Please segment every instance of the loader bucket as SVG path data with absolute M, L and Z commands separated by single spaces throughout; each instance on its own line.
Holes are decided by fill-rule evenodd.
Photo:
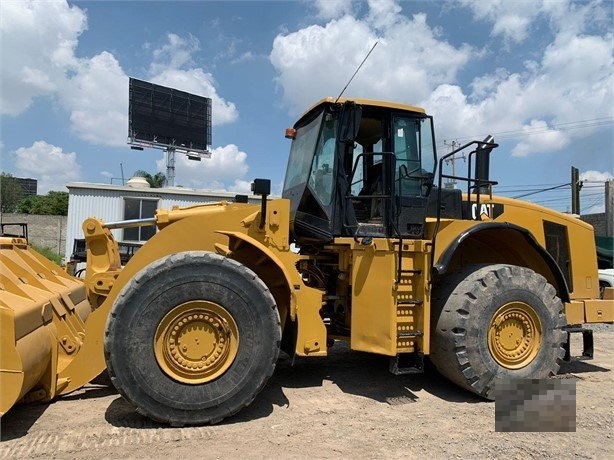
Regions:
M 0 237 L 0 389 L 0 416 L 4 415 L 18 401 L 49 401 L 69 383 L 66 378 L 64 382 L 57 378 L 58 373 L 69 364 L 78 351 L 84 339 L 84 323 L 91 310 L 86 297 L 84 284 L 78 279 L 70 276 L 59 267 L 32 249 L 24 238 Z

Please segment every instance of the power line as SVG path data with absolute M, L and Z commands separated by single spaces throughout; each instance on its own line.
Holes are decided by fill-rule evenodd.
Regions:
M 605 205 L 605 200 L 602 198 L 597 198 L 590 203 L 582 207 L 582 210 L 585 211 L 588 209 L 592 208 L 599 205 Z
M 505 188 L 518 187 L 522 187 L 545 186 L 549 186 L 560 185 L 560 183 L 544 183 L 540 184 L 526 184 L 506 185 L 497 185 L 497 188 Z
M 497 193 L 503 195 L 508 195 L 513 193 L 536 192 L 543 192 L 558 191 L 562 192 L 561 188 L 566 185 L 572 185 L 570 184 L 528 184 L 526 185 L 509 185 L 507 186 L 497 185 L 496 188 Z M 590 189 L 603 189 L 604 185 L 586 185 L 588 181 L 582 181 L 584 185 L 582 186 L 583 190 Z M 507 190 L 503 190 L 501 189 L 507 188 Z M 531 188 L 524 188 L 529 187 Z
M 500 191 L 497 189 L 498 192 L 503 193 L 517 193 L 526 192 L 541 191 L 545 191 L 550 190 L 552 189 L 536 188 L 526 188 L 524 189 L 520 188 L 518 189 L 514 189 L 510 190 Z M 570 184 L 565 184 L 568 185 Z
M 551 190 L 559 189 L 563 187 L 568 187 L 572 185 L 569 183 L 565 183 L 567 184 L 563 184 L 549 188 L 536 191 L 516 196 L 512 197 L 517 199 L 521 198 L 544 192 Z
M 546 199 L 534 200 L 531 202 L 538 204 L 546 203 L 559 202 L 569 202 L 569 196 L 565 197 Z M 583 198 L 588 198 L 597 197 L 596 200 L 603 200 L 603 198 L 599 195 L 601 194 L 595 194 L 591 195 L 583 195 Z
M 614 123 L 614 117 L 603 117 L 599 118 L 559 123 L 555 123 L 541 127 L 530 129 L 520 129 L 490 133 L 497 139 L 508 139 L 520 136 L 526 136 L 546 133 L 552 131 L 565 131 L 577 129 L 582 129 L 609 125 Z M 484 137 L 487 134 L 479 134 L 456 139 L 459 141 L 471 140 Z M 443 145 L 439 143 L 438 147 L 442 147 Z
M 558 181 L 557 183 L 549 183 L 529 184 L 525 184 L 503 185 L 497 185 L 497 189 L 505 188 L 528 187 L 548 187 L 557 185 L 561 185 Z M 592 184 L 601 184 L 605 185 L 608 180 L 614 180 L 614 179 L 610 179 L 602 181 L 583 180 L 582 182 L 585 184 L 589 183 Z M 599 187 L 599 185 L 592 185 L 589 187 Z
M 540 200 L 532 201 L 533 203 L 538 204 L 548 203 L 559 202 L 563 202 L 568 203 L 569 201 L 569 197 L 564 197 L 566 198 L 560 198 L 545 200 Z

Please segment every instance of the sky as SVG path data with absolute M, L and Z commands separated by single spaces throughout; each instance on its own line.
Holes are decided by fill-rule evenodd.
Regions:
M 132 77 L 211 98 L 213 106 L 212 157 L 196 163 L 177 153 L 175 186 L 246 193 L 253 178 L 271 178 L 274 193 L 280 195 L 290 144 L 283 134 L 311 104 L 324 97 L 338 95 L 374 44 L 378 44 L 343 96 L 389 100 L 423 107 L 434 119 L 439 155 L 452 151 L 451 146 L 492 135 L 500 146 L 491 157 L 491 179 L 499 181 L 495 193 L 520 197 L 563 211 L 570 211 L 570 166 L 578 167 L 584 185 L 580 193 L 582 214 L 604 211 L 604 181 L 614 177 L 613 1 L 515 0 L 400 1 L 396 0 L 234 1 L 48 1 L 4 0 L 0 8 L 0 166 L 3 173 L 38 179 L 39 195 L 52 190 L 66 191 L 66 184 L 77 181 L 120 184 L 136 171 L 166 172 L 165 152 L 155 149 L 131 150 L 128 145 L 128 77 Z M 468 166 L 462 157 L 454 163 L 457 173 Z M 544 188 L 555 188 L 550 192 L 534 193 Z

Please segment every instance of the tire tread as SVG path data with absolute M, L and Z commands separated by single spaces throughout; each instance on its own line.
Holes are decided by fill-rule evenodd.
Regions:
M 467 267 L 454 274 L 443 279 L 433 294 L 431 360 L 440 373 L 459 386 L 492 400 L 494 388 L 494 377 L 485 365 L 477 365 L 474 352 L 469 342 L 473 338 L 468 336 L 472 320 L 471 315 L 479 306 L 481 297 L 499 283 L 517 285 L 516 279 L 524 280 L 528 289 L 539 296 L 552 316 L 554 325 L 543 325 L 542 337 L 549 335 L 548 327 L 552 329 L 552 344 L 543 346 L 556 349 L 546 368 L 539 371 L 544 376 L 553 376 L 559 371 L 558 361 L 565 355 L 562 345 L 566 339 L 565 333 L 561 328 L 566 324 L 562 302 L 557 296 L 554 287 L 550 285 L 544 277 L 525 267 L 499 264 L 495 265 L 479 265 Z

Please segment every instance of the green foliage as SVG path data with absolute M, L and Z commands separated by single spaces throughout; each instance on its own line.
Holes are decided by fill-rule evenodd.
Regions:
M 0 208 L 1 212 L 6 212 L 8 213 L 16 211 L 18 204 L 23 198 L 25 194 L 23 188 L 17 180 L 10 174 L 2 172 L 0 175 Z
M 53 215 L 67 215 L 68 209 L 68 192 L 51 191 L 46 195 L 36 195 L 29 196 L 20 201 L 17 207 L 17 212 L 26 214 Z
M 153 175 L 143 170 L 138 170 L 134 172 L 134 176 L 139 177 L 143 177 L 149 184 L 151 188 L 162 188 L 166 183 L 166 177 L 163 173 L 159 172 Z
M 31 247 L 46 258 L 54 262 L 59 266 L 61 266 L 61 259 L 62 259 L 61 255 L 57 253 L 52 249 L 48 247 L 45 247 L 34 244 L 30 244 Z

